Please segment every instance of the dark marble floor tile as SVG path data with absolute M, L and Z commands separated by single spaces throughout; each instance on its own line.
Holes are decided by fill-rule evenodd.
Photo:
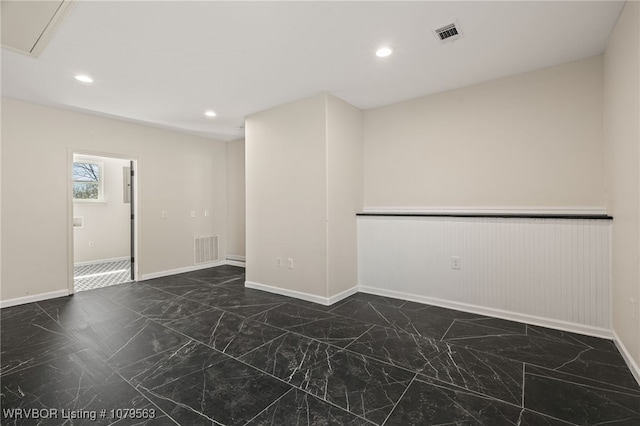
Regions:
M 167 326 L 180 332 L 198 341 L 229 355 L 238 357 L 285 333 L 286 332 L 237 315 L 231 314 L 217 309 L 213 309 L 208 311 L 193 315 L 187 318 L 167 323 Z
M 377 305 L 366 301 L 353 299 L 330 311 L 332 313 L 350 318 L 359 320 L 385 327 L 389 327 L 403 330 L 409 333 L 416 334 L 435 339 L 440 339 L 449 328 L 453 320 L 448 318 L 425 311 L 414 311 L 382 305 Z
M 195 290 L 201 289 L 208 284 L 195 280 L 177 276 L 171 276 L 169 277 L 163 277 L 150 280 L 142 281 L 141 284 L 147 287 L 171 293 L 176 295 L 183 296 Z
M 452 319 L 475 319 L 490 318 L 490 317 L 483 315 L 452 309 L 438 306 L 408 301 L 402 306 L 402 310 L 418 311 L 429 312 L 444 317 Z
M 520 408 L 497 400 L 480 396 L 441 382 L 430 380 L 414 380 L 393 410 L 385 425 L 463 425 L 467 426 L 476 425 L 490 426 L 503 425 L 517 425 L 520 417 Z
M 86 347 L 95 351 L 110 365 L 115 368 L 123 367 L 148 357 L 182 345 L 187 342 L 188 338 L 174 331 L 143 317 L 138 316 L 134 319 L 126 317 L 113 320 L 92 324 L 83 329 L 73 330 L 69 332 Z
M 615 344 L 612 340 L 603 338 L 593 337 L 565 331 L 557 330 L 539 326 L 527 325 L 527 334 L 533 336 L 540 337 L 572 344 L 584 346 L 586 348 L 590 348 L 617 353 L 619 352 Z
M 195 271 L 180 274 L 177 276 L 182 277 L 196 279 L 200 280 L 203 279 L 207 279 L 228 278 L 238 276 L 244 276 L 245 272 L 245 268 L 234 266 L 229 265 L 219 266 L 219 267 L 203 269 Z
M 286 333 L 263 345 L 239 358 L 240 360 L 281 379 L 295 386 L 300 386 L 304 381 L 309 369 L 318 363 L 324 361 L 339 350 L 326 344 L 291 333 Z
M 227 361 L 229 357 L 218 351 L 193 340 L 190 340 L 183 345 L 141 360 L 117 370 L 119 374 L 133 385 L 140 384 L 147 388 L 154 388 L 198 371 L 204 370 L 220 362 Z
M 371 294 L 359 292 L 352 295 L 345 299 L 345 302 L 349 301 L 354 299 L 372 303 L 374 304 L 387 306 L 394 307 L 401 307 L 408 302 L 405 300 Z
M 90 351 L 86 350 L 63 356 L 4 377 L 2 381 L 2 424 L 35 424 L 33 418 L 15 422 L 5 417 L 9 409 L 15 408 L 30 409 L 54 409 L 58 418 L 43 423 L 51 424 L 169 424 L 170 420 L 145 398 L 117 375 L 98 357 Z M 155 418 L 147 422 L 135 420 L 119 420 L 111 409 L 129 409 L 154 410 L 146 412 Z M 80 414 L 84 412 L 90 417 L 72 421 L 63 419 L 73 413 Z M 103 409 L 105 414 L 103 419 L 100 414 Z M 96 416 L 95 421 L 91 416 L 92 411 Z
M 10 307 L 0 309 L 0 328 L 4 331 L 22 328 L 26 324 L 33 322 L 37 318 L 43 318 L 43 312 L 37 303 L 32 303 Z M 50 299 L 53 300 L 60 300 L 58 299 Z
M 640 423 L 640 389 L 632 390 L 528 365 L 525 368 L 525 408 L 573 423 L 583 425 L 594 424 L 636 425 Z
M 90 290 L 91 296 L 98 296 L 110 300 L 113 296 L 125 291 L 136 288 L 141 286 L 141 284 L 137 282 L 131 282 L 96 289 Z M 81 292 L 76 294 L 83 293 Z
M 476 318 L 470 318 L 466 319 L 462 318 L 456 318 L 456 323 L 466 324 L 470 324 L 502 331 L 503 333 L 526 334 L 527 332 L 527 325 L 523 323 L 496 318 L 488 317 L 480 317 Z
M 568 343 L 559 339 L 553 339 L 538 337 L 533 335 L 511 334 L 489 327 L 455 321 L 445 337 L 445 341 L 515 360 L 560 371 L 582 376 L 612 384 L 635 388 L 637 383 L 619 352 L 605 351 L 594 349 L 583 344 Z
M 281 398 L 271 405 L 248 423 L 247 426 L 266 426 L 299 425 L 301 426 L 332 425 L 368 426 L 374 424 L 365 420 L 309 394 L 296 389 L 292 389 Z
M 446 333 L 442 336 L 442 340 L 469 338 L 509 335 L 526 335 L 526 328 L 524 325 L 519 329 L 508 327 L 508 322 L 506 327 L 500 327 L 501 324 L 499 319 L 479 321 L 475 320 L 461 320 L 455 319 Z
M 520 420 L 517 426 L 577 426 L 573 423 L 567 422 L 537 413 L 526 409 L 521 410 Z
M 575 359 L 584 351 L 583 347 L 542 338 L 518 334 L 495 334 L 497 329 L 480 326 L 471 326 L 467 323 L 462 323 L 455 321 L 443 340 L 448 342 L 511 359 L 549 368 L 557 368 Z M 449 337 L 459 335 L 465 337 Z
M 413 378 L 415 373 L 353 353 L 341 350 L 326 360 L 315 365 L 307 372 L 300 388 L 318 397 L 343 408 L 361 417 L 378 424 L 382 424 Z
M 285 299 L 279 296 L 255 290 L 241 288 L 237 289 L 229 288 L 225 286 L 218 286 L 206 284 L 202 284 L 198 287 L 194 287 L 190 290 L 181 296 L 197 302 L 221 309 L 247 317 L 263 312 L 276 306 L 283 303 Z
M 374 325 L 368 323 L 338 316 L 328 318 L 322 319 L 290 328 L 291 331 L 320 341 L 344 348 L 352 343 Z
M 84 291 L 68 297 L 49 300 L 38 303 L 46 313 L 63 326 L 66 330 L 82 329 L 92 324 L 108 321 L 119 318 L 126 317 L 137 318 L 137 315 L 133 314 L 127 309 L 116 303 L 96 295 L 92 295 L 93 291 Z
M 78 351 L 82 348 L 67 332 L 59 323 L 54 320 L 34 303 L 29 305 L 11 308 L 6 312 L 2 310 L 5 318 L 0 324 L 0 374 L 5 375 L 63 355 Z
M 278 306 L 251 317 L 254 320 L 284 329 L 291 329 L 295 327 L 305 325 L 313 322 L 317 320 L 334 317 L 334 315 L 320 311 L 315 310 L 288 303 L 285 303 Z
M 453 345 L 392 329 L 376 326 L 350 346 L 349 350 L 418 372 L 423 375 L 514 404 L 522 406 L 523 370 L 523 363 Z
M 180 424 L 189 425 L 218 423 L 228 425 L 242 425 L 249 421 L 291 389 L 289 385 L 237 360 L 230 359 L 207 368 L 154 388 L 149 388 L 138 384 L 137 389 L 147 396 Z
M 286 303 L 294 304 L 303 307 L 325 312 L 328 312 L 336 308 L 342 304 L 345 303 L 346 299 L 335 303 L 331 305 L 324 305 L 304 300 L 292 298 Z

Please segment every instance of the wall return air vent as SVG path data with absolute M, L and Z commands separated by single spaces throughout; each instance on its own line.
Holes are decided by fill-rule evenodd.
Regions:
M 462 36 L 458 23 L 453 23 L 434 30 L 434 33 L 439 41 L 442 43 L 454 41 L 458 39 Z

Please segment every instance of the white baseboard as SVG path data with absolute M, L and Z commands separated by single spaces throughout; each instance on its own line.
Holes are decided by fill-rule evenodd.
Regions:
M 622 355 L 627 365 L 631 371 L 635 379 L 640 386 L 640 366 L 636 362 L 629 352 L 627 348 L 622 341 L 615 331 L 613 331 L 613 339 L 618 349 Z
M 227 255 L 226 260 L 227 260 L 226 264 L 229 265 L 242 267 L 246 267 L 246 258 L 245 256 L 233 255 Z
M 311 302 L 320 304 L 325 306 L 329 306 L 357 292 L 359 288 L 354 287 L 331 297 L 325 297 L 302 292 L 291 290 L 281 288 L 259 283 L 249 281 L 245 281 L 245 287 L 264 291 L 272 293 L 295 298 Z
M 611 330 L 597 327 L 541 317 L 486 307 L 445 300 L 390 290 L 363 286 L 359 286 L 358 290 L 365 293 L 396 298 L 448 308 L 476 314 L 484 315 L 519 322 L 592 336 L 609 339 L 613 339 L 613 334 Z
M 61 297 L 69 296 L 69 290 L 67 289 L 27 296 L 0 301 L 0 308 L 4 308 L 14 306 L 30 303 Z
M 128 260 L 130 260 L 130 256 L 125 256 L 123 257 L 111 258 L 107 259 L 103 259 L 88 261 L 78 262 L 74 262 L 74 266 L 80 266 L 94 264 L 98 264 L 116 262 Z
M 242 262 L 246 263 L 246 256 L 236 255 L 227 255 L 226 259 L 228 260 Z
M 198 265 L 191 266 L 156 272 L 142 275 L 139 279 L 139 281 L 143 281 L 156 278 L 164 277 L 172 275 L 206 269 L 214 267 L 221 266 L 228 264 L 225 260 L 221 262 L 215 262 Z

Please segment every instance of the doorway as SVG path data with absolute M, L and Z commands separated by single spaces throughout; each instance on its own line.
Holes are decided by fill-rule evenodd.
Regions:
M 135 180 L 136 160 L 115 156 L 76 151 L 71 153 L 71 189 L 70 194 L 72 231 L 71 242 L 71 274 L 70 293 L 95 289 L 134 281 L 136 276 L 135 258 L 136 246 L 136 202 Z

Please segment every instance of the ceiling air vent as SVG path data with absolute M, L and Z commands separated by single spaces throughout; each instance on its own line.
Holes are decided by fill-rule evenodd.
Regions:
M 450 24 L 437 29 L 433 31 L 440 42 L 448 42 L 453 41 L 459 39 L 462 35 L 456 23 Z

